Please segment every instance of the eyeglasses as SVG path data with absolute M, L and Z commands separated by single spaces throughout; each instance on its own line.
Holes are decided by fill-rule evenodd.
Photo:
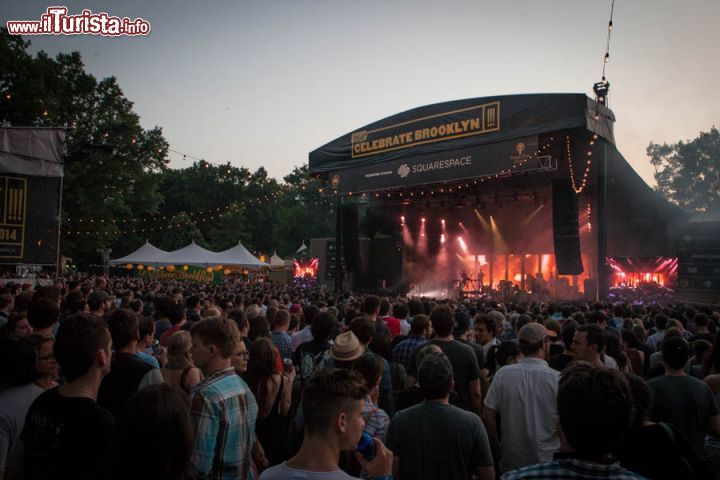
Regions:
M 237 356 L 249 357 L 249 351 L 247 351 L 237 352 Z

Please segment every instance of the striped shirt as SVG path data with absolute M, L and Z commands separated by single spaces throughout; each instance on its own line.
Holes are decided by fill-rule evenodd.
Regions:
M 191 462 L 197 478 L 208 479 L 233 479 L 241 480 L 252 479 L 251 466 L 251 449 L 255 440 L 254 433 L 258 409 L 257 403 L 247 384 L 230 368 L 216 371 L 194 387 L 190 395 L 190 412 L 196 430 L 195 441 Z
M 369 396 L 366 396 L 362 414 L 366 422 L 365 431 L 373 437 L 377 437 L 384 442 L 386 437 L 390 421 L 389 417 L 385 411 L 377 407 L 377 405 L 373 402 Z
M 645 478 L 621 467 L 618 463 L 604 464 L 574 459 L 563 459 L 529 466 L 507 472 L 502 476 L 500 480 L 519 480 L 523 479 L 544 480 L 568 480 L 587 479 L 598 480 L 602 479 L 619 480 L 641 480 Z

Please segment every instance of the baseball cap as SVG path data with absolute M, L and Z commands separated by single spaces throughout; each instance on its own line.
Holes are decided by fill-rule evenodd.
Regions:
M 530 343 L 538 343 L 546 338 L 548 334 L 546 328 L 542 324 L 533 322 L 525 325 L 521 328 L 518 334 L 518 341 L 524 341 Z

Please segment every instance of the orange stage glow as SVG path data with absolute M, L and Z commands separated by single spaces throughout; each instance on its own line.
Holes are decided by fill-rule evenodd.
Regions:
M 313 258 L 306 260 L 294 260 L 294 277 L 305 277 L 303 278 L 312 277 L 317 277 L 319 266 L 319 258 Z

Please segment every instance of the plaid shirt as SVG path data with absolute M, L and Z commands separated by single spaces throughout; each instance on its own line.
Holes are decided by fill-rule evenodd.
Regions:
M 282 359 L 292 359 L 293 351 L 291 345 L 291 339 L 290 335 L 286 332 L 280 331 L 274 331 L 270 333 L 273 344 L 277 347 Z
M 401 364 L 407 369 L 413 352 L 419 345 L 424 345 L 428 340 L 421 336 L 411 336 L 396 345 L 393 350 L 393 357 L 394 361 Z
M 216 371 L 194 387 L 190 395 L 190 412 L 196 431 L 194 448 L 191 460 L 197 478 L 245 480 L 252 479 L 251 464 L 251 449 L 255 440 L 254 434 L 258 408 L 256 401 L 247 384 L 230 368 Z
M 623 468 L 617 463 L 604 464 L 574 459 L 563 459 L 529 466 L 507 472 L 502 476 L 500 480 L 519 480 L 523 479 L 544 480 L 565 480 L 588 479 L 598 480 L 602 479 L 619 480 L 641 480 L 645 478 Z

